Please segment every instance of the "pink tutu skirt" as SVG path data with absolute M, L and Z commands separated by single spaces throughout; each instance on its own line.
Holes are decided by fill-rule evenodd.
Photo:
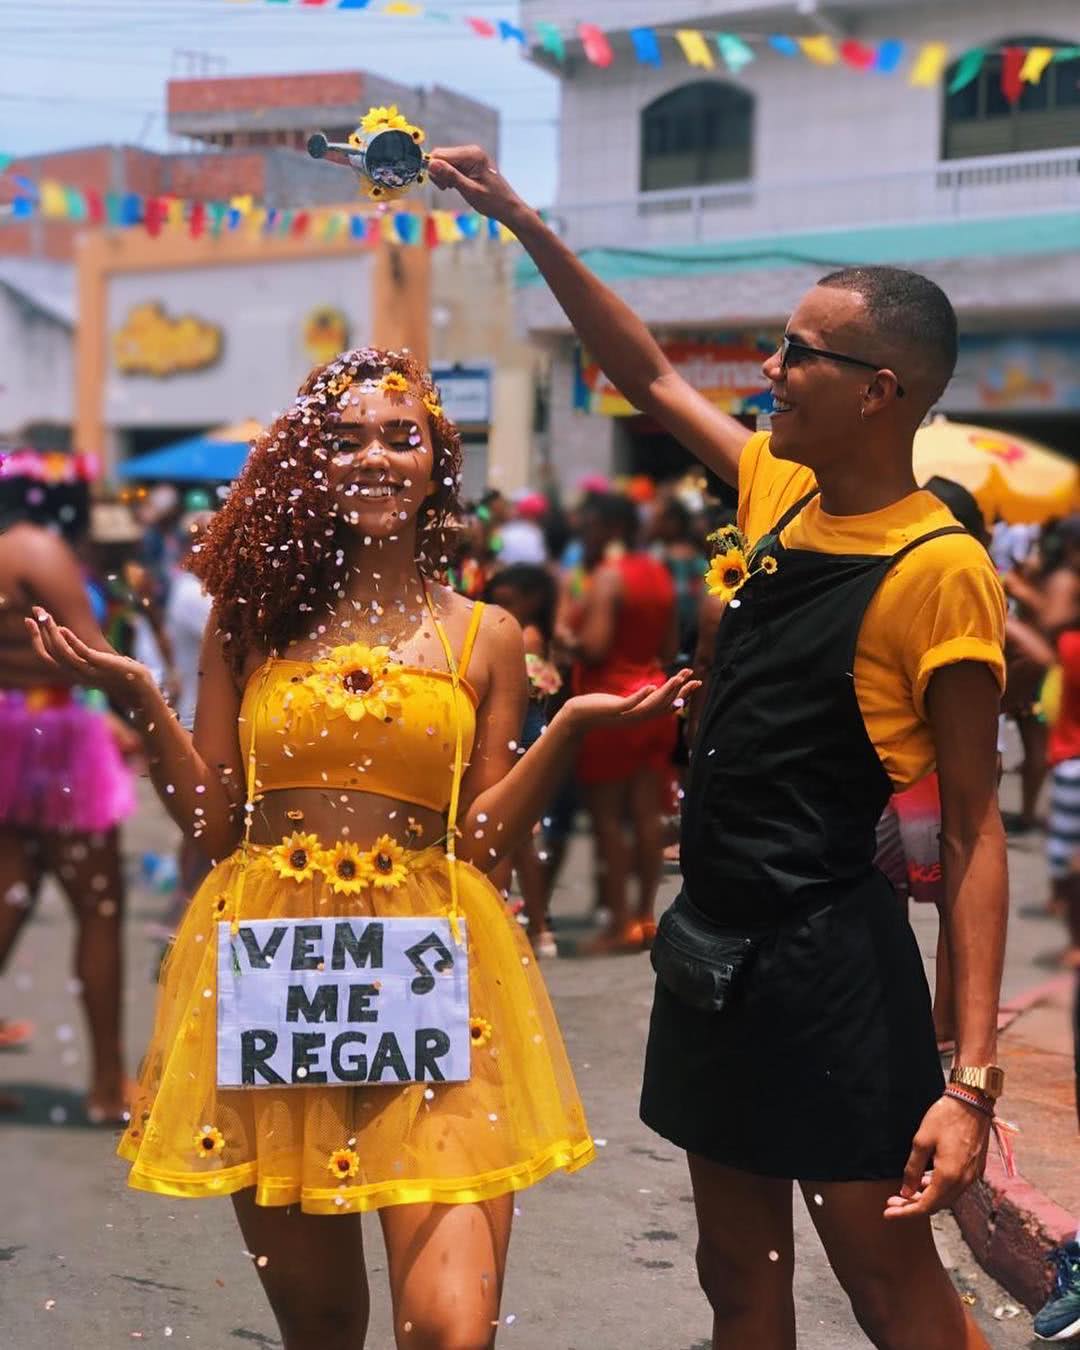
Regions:
M 108 830 L 130 815 L 135 805 L 133 775 L 123 761 L 103 713 L 84 704 L 67 689 L 0 690 L 0 826 L 93 833 Z

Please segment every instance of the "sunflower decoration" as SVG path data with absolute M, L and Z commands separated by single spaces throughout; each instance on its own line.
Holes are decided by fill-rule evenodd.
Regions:
M 378 389 L 385 395 L 396 397 L 403 396 L 409 392 L 409 382 L 406 376 L 397 371 L 389 370 L 384 373 L 379 382 Z
M 327 1163 L 327 1170 L 340 1179 L 345 1180 L 356 1176 L 360 1169 L 360 1159 L 358 1155 L 352 1148 L 343 1147 L 335 1150 L 330 1154 Z
M 425 394 L 422 398 L 422 402 L 430 417 L 435 420 L 441 419 L 445 416 L 444 409 L 433 394 Z
M 403 883 L 408 875 L 406 852 L 398 842 L 389 835 L 382 835 L 375 842 L 368 854 L 372 871 L 372 884 L 378 889 L 394 889 Z
M 410 130 L 410 125 L 405 116 L 400 112 L 395 104 L 373 106 L 362 118 L 359 131 L 371 134 L 387 130 Z M 358 134 L 355 130 L 348 139 L 351 144 L 360 144 Z
M 194 1136 L 194 1145 L 197 1152 L 202 1156 L 209 1157 L 222 1154 L 225 1147 L 225 1137 L 219 1129 L 210 1125 L 206 1125 Z
M 763 552 L 763 546 L 769 546 L 771 540 L 762 540 L 751 550 L 742 532 L 735 525 L 727 525 L 710 535 L 708 541 L 715 550 L 708 567 L 705 578 L 706 588 L 709 595 L 720 599 L 726 604 L 738 605 L 737 595 L 749 579 L 757 574 L 774 575 L 779 568 L 775 556 Z
M 343 841 L 320 854 L 319 865 L 326 876 L 331 890 L 338 894 L 355 895 L 371 883 L 373 869 L 370 854 L 351 842 Z
M 469 1027 L 471 1044 L 478 1049 L 485 1045 L 491 1040 L 493 1033 L 493 1026 L 488 1020 L 480 1016 L 475 1016 L 470 1019 Z
M 317 835 L 295 831 L 269 850 L 270 861 L 278 876 L 298 882 L 309 880 L 317 872 L 320 849 L 320 842 Z
M 384 646 L 370 647 L 362 643 L 352 643 L 332 649 L 326 658 L 316 662 L 310 674 L 303 679 L 302 685 L 320 701 L 331 714 L 343 714 L 353 721 L 359 721 L 368 716 L 388 722 L 399 714 L 405 687 L 405 678 L 400 668 L 391 661 L 389 649 Z

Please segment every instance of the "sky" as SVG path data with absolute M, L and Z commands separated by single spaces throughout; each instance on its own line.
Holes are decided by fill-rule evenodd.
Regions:
M 0 0 L 0 153 L 16 155 L 100 143 L 128 143 L 164 150 L 170 147 L 165 120 L 165 83 L 170 76 L 253 74 L 348 69 L 368 70 L 407 84 L 441 84 L 496 106 L 502 117 L 502 170 L 528 201 L 541 206 L 554 199 L 558 81 L 520 56 L 517 44 L 477 38 L 464 25 L 369 14 L 247 0 Z M 438 8 L 446 13 L 515 19 L 517 0 L 439 0 Z M 439 142 L 439 128 L 428 126 L 429 141 Z

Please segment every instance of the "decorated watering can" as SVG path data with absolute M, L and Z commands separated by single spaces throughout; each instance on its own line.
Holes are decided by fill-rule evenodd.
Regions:
M 330 142 L 323 132 L 315 132 L 307 142 L 308 153 L 315 159 L 329 158 L 345 161 L 363 181 L 363 192 L 374 201 L 391 201 L 405 195 L 411 186 L 425 182 L 428 158 L 420 148 L 425 132 L 407 121 L 394 105 L 371 108 L 345 143 Z

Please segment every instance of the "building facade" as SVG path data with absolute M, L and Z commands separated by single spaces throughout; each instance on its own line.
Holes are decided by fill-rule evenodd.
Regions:
M 1006 0 L 955 0 L 947 6 L 915 0 L 858 0 L 795 8 L 745 0 L 626 0 L 610 42 L 616 58 L 607 69 L 591 64 L 568 37 L 567 60 L 558 66 L 539 48 L 532 57 L 561 75 L 561 129 L 558 192 L 551 216 L 564 237 L 651 325 L 677 366 L 719 403 L 751 420 L 766 403 L 758 367 L 800 294 L 827 270 L 856 263 L 888 263 L 920 269 L 943 285 L 957 307 L 963 336 L 960 366 L 941 408 L 956 417 L 1028 432 L 1080 454 L 1080 59 L 1056 63 L 1013 104 L 1001 92 L 1001 50 L 1007 46 L 1080 44 L 1080 15 L 1071 0 L 1044 0 L 1022 12 Z M 575 343 L 564 318 L 529 264 L 519 269 L 518 312 L 524 330 L 551 351 L 551 453 L 563 479 L 588 471 L 675 473 L 687 463 L 682 451 L 625 405 Z M 891 76 L 782 55 L 765 41 L 777 31 L 874 43 L 900 38 L 909 54 L 930 41 L 947 43 L 952 53 L 986 47 L 982 71 L 964 90 L 949 95 L 953 65 L 932 88 L 912 87 L 905 66 Z M 715 69 L 691 69 L 669 40 L 659 67 L 635 60 L 630 29 L 640 25 L 743 34 L 757 56 L 734 76 L 716 55 Z M 551 22 L 569 34 L 577 23 L 569 0 L 522 0 L 526 23 Z
M 0 440 L 55 444 L 95 452 L 110 472 L 120 461 L 221 424 L 267 419 L 286 404 L 310 367 L 345 346 L 374 342 L 411 347 L 435 365 L 462 420 L 466 489 L 478 496 L 490 478 L 514 488 L 526 481 L 531 430 L 531 370 L 527 348 L 515 338 L 508 249 L 487 239 L 436 249 L 382 243 L 373 249 L 346 237 L 327 240 L 316 226 L 302 239 L 224 231 L 218 239 L 169 228 L 154 239 L 140 228 L 88 230 L 83 223 L 35 216 L 29 220 L 0 220 L 0 338 L 18 362 L 18 379 L 0 380 Z M 305 75 L 172 80 L 166 90 L 169 132 L 191 146 L 165 155 L 129 147 L 91 147 L 31 157 L 13 164 L 7 180 L 53 181 L 88 191 L 226 201 L 241 194 L 268 208 L 356 208 L 356 184 L 347 169 L 306 155 L 306 139 L 315 129 L 342 140 L 371 105 L 395 103 L 419 124 L 438 128 L 440 138 L 476 142 L 498 154 L 499 114 L 481 102 L 442 88 L 414 89 L 357 70 Z M 402 204 L 422 209 L 436 203 L 430 187 Z

